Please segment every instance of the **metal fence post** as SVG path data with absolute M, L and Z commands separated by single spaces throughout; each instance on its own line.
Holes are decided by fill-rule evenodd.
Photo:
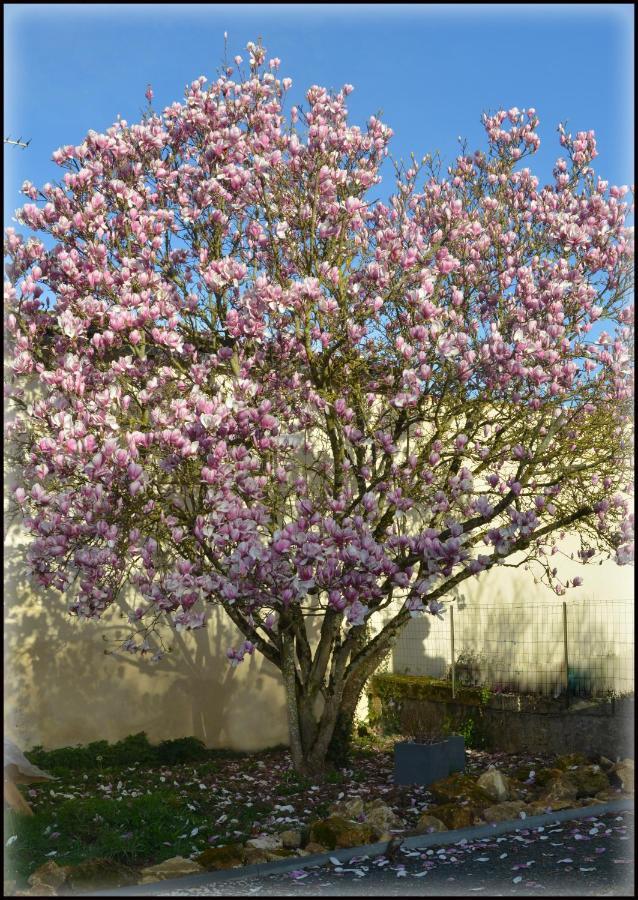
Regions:
M 566 602 L 563 602 L 563 633 L 564 655 L 564 668 L 565 686 L 566 706 L 569 707 L 570 703 L 569 676 L 568 649 L 567 624 L 567 606 Z
M 455 657 L 454 634 L 454 607 L 452 602 L 450 605 L 450 631 L 451 653 L 451 666 L 452 688 L 452 698 L 455 699 Z

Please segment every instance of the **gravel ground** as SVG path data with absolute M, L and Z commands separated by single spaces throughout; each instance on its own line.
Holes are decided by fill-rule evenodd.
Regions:
M 529 830 L 522 828 L 516 832 L 498 837 L 424 850 L 400 850 L 392 860 L 381 856 L 258 878 L 241 879 L 158 893 L 154 896 L 250 896 L 256 894 L 268 896 L 468 896 L 474 893 L 490 896 L 634 896 L 633 813 L 626 812 L 553 824 Z

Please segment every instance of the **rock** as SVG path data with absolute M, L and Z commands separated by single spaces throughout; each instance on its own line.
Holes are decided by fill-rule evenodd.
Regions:
M 244 847 L 244 860 L 243 864 L 248 865 L 262 864 L 270 861 L 272 856 L 272 851 L 269 851 L 253 847 Z
M 281 835 L 272 835 L 264 834 L 246 841 L 246 846 L 258 849 L 271 851 L 282 848 L 282 842 Z
M 604 790 L 609 787 L 609 781 L 607 775 L 596 765 L 587 765 L 566 773 L 568 777 L 576 786 L 576 795 L 578 798 L 592 796 L 599 791 Z
M 438 832 L 447 830 L 447 827 L 441 819 L 427 813 L 424 813 L 419 819 L 417 823 L 416 830 L 419 833 L 423 833 Z
M 76 865 L 66 866 L 67 872 L 65 887 L 69 887 L 75 892 L 85 893 L 99 890 L 126 886 L 137 883 L 139 871 L 110 859 L 96 858 L 83 861 Z
M 38 882 L 40 881 L 34 881 L 26 891 L 22 892 L 14 892 L 18 896 L 22 895 L 25 896 L 59 896 L 58 889 L 49 884 Z
M 328 848 L 316 841 L 310 841 L 306 844 L 305 851 L 306 854 L 316 854 L 325 853 Z
M 310 833 L 310 840 L 321 844 L 329 850 L 340 848 L 354 847 L 371 843 L 375 840 L 376 832 L 372 826 L 366 823 L 357 823 L 339 816 L 332 816 L 328 818 L 312 823 Z
M 540 799 L 533 802 L 529 805 L 531 813 L 535 815 L 544 813 L 548 810 L 555 811 L 572 808 L 576 805 L 575 800 L 544 800 Z
M 598 763 L 603 771 L 608 772 L 613 769 L 615 764 L 609 759 L 601 754 L 598 758 Z
M 330 810 L 330 814 L 341 816 L 348 819 L 352 819 L 356 820 L 364 811 L 364 802 L 361 797 L 356 796 L 346 800 L 338 801 L 331 805 Z
M 32 887 L 26 890 L 15 890 L 13 896 L 32 896 L 36 897 L 47 896 L 58 896 L 57 890 L 49 885 L 43 884 L 36 882 Z
M 52 886 L 52 885 L 40 882 L 36 880 L 31 882 L 30 887 L 28 890 L 28 895 L 37 896 L 58 896 L 58 888 Z
M 537 785 L 544 790 L 537 799 L 552 805 L 554 801 L 569 800 L 591 796 L 609 787 L 609 781 L 606 774 L 602 771 L 598 765 L 580 765 L 572 769 L 543 769 L 538 773 Z M 574 754 L 568 758 L 573 758 Z
M 462 800 L 470 801 L 476 808 L 485 808 L 492 804 L 492 798 L 470 776 L 460 773 L 456 773 L 446 778 L 431 784 L 428 789 L 437 803 L 442 804 L 457 803 Z
M 483 810 L 482 815 L 483 819 L 488 823 L 493 823 L 511 820 L 518 819 L 520 812 L 529 810 L 529 805 L 521 801 L 506 801 L 487 808 Z
M 615 764 L 612 770 L 610 776 L 613 782 L 620 787 L 625 793 L 633 793 L 634 789 L 634 760 L 627 758 Z
M 539 786 L 543 787 L 544 791 L 538 799 L 550 803 L 553 801 L 566 800 L 574 800 L 578 795 L 578 784 L 573 772 L 569 772 L 558 769 L 544 770 L 539 773 L 542 777 Z M 548 777 L 544 778 L 546 771 Z
M 365 822 L 377 830 L 378 834 L 395 829 L 403 828 L 405 824 L 403 820 L 399 818 L 389 806 L 383 804 L 365 812 Z
M 388 831 L 383 831 L 377 835 L 376 842 L 380 843 L 384 842 L 388 842 L 397 836 Z
M 200 866 L 209 871 L 214 871 L 233 868 L 243 865 L 246 858 L 246 849 L 242 844 L 234 843 L 220 847 L 207 849 L 197 856 L 196 860 Z M 264 849 L 262 848 L 252 848 L 255 849 Z
M 275 861 L 279 859 L 292 857 L 297 855 L 297 852 L 294 850 L 281 847 L 270 851 L 264 851 L 268 857 L 268 861 Z
M 577 790 L 574 784 L 570 782 L 555 781 L 552 785 L 550 789 L 537 798 L 538 802 L 553 808 L 557 808 L 556 803 L 566 801 L 568 806 L 570 802 L 575 801 L 577 796 Z
M 481 774 L 477 781 L 478 786 L 484 790 L 491 798 L 499 803 L 510 799 L 509 780 L 505 775 L 496 769 L 491 769 Z
M 467 827 L 472 824 L 478 819 L 479 815 L 478 811 L 468 806 L 460 806 L 454 803 L 450 803 L 432 807 L 427 813 L 432 816 L 441 821 L 447 828 L 452 830 Z
M 509 799 L 514 800 L 521 800 L 528 801 L 534 790 L 534 781 L 529 785 L 523 783 L 513 778 L 507 778 L 508 783 Z
M 563 775 L 563 771 L 558 768 L 554 767 L 552 768 L 542 768 L 537 771 L 535 777 L 535 785 L 540 788 L 547 786 L 552 782 Z
M 557 757 L 554 765 L 558 768 L 564 770 L 568 769 L 573 766 L 580 766 L 587 765 L 587 758 L 582 753 L 574 752 L 576 753 L 567 754 Z
M 364 814 L 366 815 L 375 810 L 381 808 L 386 808 L 388 804 L 386 801 L 380 798 L 375 799 L 375 800 L 364 803 Z
M 279 837 L 284 848 L 291 849 L 296 849 L 302 846 L 302 831 L 295 829 L 291 829 L 280 833 Z
M 576 801 L 569 799 L 563 800 L 555 800 L 551 801 L 548 805 L 551 810 L 554 811 L 569 809 L 576 807 L 577 805 Z
M 39 886 L 49 886 L 55 889 L 59 888 L 67 880 L 68 871 L 68 867 L 62 867 L 53 861 L 48 861 L 33 872 L 27 880 L 28 884 L 33 888 L 36 884 Z
M 180 856 L 176 856 L 163 861 L 155 865 L 143 868 L 141 872 L 142 879 L 140 884 L 147 884 L 159 881 L 202 872 L 204 868 L 193 860 Z
M 606 802 L 619 799 L 618 791 L 610 786 L 607 790 L 599 791 L 595 796 L 595 800 L 602 802 Z

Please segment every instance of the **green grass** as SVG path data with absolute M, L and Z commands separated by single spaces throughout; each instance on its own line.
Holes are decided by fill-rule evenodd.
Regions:
M 282 797 L 291 797 L 304 792 L 309 788 L 312 783 L 311 779 L 302 776 L 291 770 L 282 777 L 280 782 L 275 786 L 274 791 L 275 794 Z
M 212 832 L 221 833 L 220 842 L 224 842 L 224 827 L 211 827 L 211 813 L 219 819 L 219 809 L 212 809 L 214 801 L 200 802 L 195 810 L 193 799 L 168 789 L 130 798 L 66 800 L 55 807 L 51 804 L 31 818 L 8 811 L 5 815 L 5 840 L 11 835 L 17 835 L 17 839 L 8 849 L 10 876 L 25 879 L 39 866 L 52 859 L 60 865 L 73 864 L 100 857 L 131 865 L 149 865 L 177 855 L 189 856 L 193 851 L 201 851 L 209 847 L 208 838 Z M 250 808 L 233 809 L 232 831 L 242 831 L 242 836 L 231 835 L 233 840 L 244 840 L 249 837 L 253 823 L 258 816 L 268 811 L 268 805 L 256 805 Z
M 37 799 L 32 798 L 33 818 L 5 811 L 5 844 L 10 837 L 16 837 L 7 848 L 6 875 L 22 883 L 38 867 L 51 860 L 61 865 L 74 865 L 88 859 L 104 858 L 128 865 L 141 866 L 155 864 L 176 855 L 189 856 L 210 847 L 209 837 L 214 837 L 214 845 L 245 840 L 250 837 L 254 822 L 272 811 L 272 802 L 253 802 L 252 806 L 241 804 L 228 804 L 223 782 L 217 787 L 216 778 L 224 763 L 245 756 L 231 751 L 206 750 L 202 760 L 196 739 L 165 742 L 161 752 L 162 764 L 155 753 L 149 761 L 148 744 L 143 734 L 111 745 L 101 741 L 89 746 L 47 751 L 37 748 L 26 754 L 30 760 L 56 776 L 56 781 L 34 786 Z M 307 785 L 293 774 L 282 779 L 282 787 L 291 792 L 300 793 Z M 245 773 L 259 771 L 254 758 L 246 761 Z M 120 764 L 122 745 L 131 751 L 125 765 Z M 269 758 L 267 750 L 260 759 Z
M 338 771 L 331 771 L 326 775 L 325 779 L 327 783 L 334 784 L 339 784 L 341 783 L 346 779 L 342 772 Z
M 17 881 L 18 888 L 25 887 L 28 876 L 49 860 L 63 866 L 99 859 L 139 868 L 179 855 L 189 857 L 212 846 L 246 841 L 251 835 L 269 829 L 282 830 L 290 825 L 278 820 L 277 804 L 294 806 L 298 822 L 308 815 L 307 799 L 311 796 L 312 818 L 326 817 L 338 791 L 350 781 L 359 782 L 366 777 L 363 771 L 357 773 L 355 759 L 372 756 L 370 747 L 353 747 L 353 772 L 347 770 L 328 773 L 322 792 L 308 792 L 316 782 L 295 773 L 281 747 L 252 753 L 205 749 L 199 740 L 188 738 L 151 745 L 143 732 L 113 744 L 103 741 L 87 745 L 46 750 L 39 746 L 25 753 L 30 760 L 56 777 L 55 781 L 21 788 L 34 809 L 33 818 L 5 811 L 5 844 L 12 839 L 7 847 L 6 877 Z

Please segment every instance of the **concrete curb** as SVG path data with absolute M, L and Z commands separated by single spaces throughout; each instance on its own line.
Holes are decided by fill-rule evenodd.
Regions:
M 130 896 L 155 895 L 160 891 L 197 887 L 206 884 L 218 884 L 226 881 L 286 873 L 295 870 L 324 865 L 332 859 L 347 862 L 356 857 L 383 855 L 388 846 L 388 842 L 383 842 L 308 856 L 293 857 L 274 862 L 246 866 L 225 870 L 199 873 L 179 878 L 91 893 L 83 896 Z M 591 806 L 574 808 L 518 819 L 442 832 L 436 832 L 406 837 L 400 845 L 408 849 L 451 845 L 463 841 L 471 841 L 570 820 L 634 810 L 634 800 L 630 798 Z

